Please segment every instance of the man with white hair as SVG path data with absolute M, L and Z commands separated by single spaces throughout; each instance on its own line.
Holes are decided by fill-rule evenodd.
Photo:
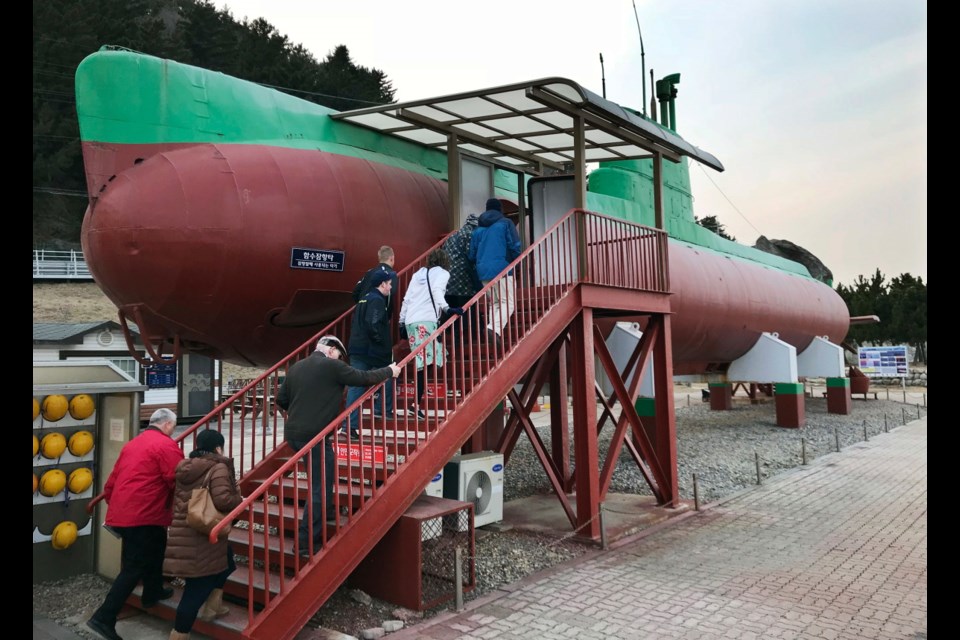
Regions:
M 336 336 L 326 335 L 319 339 L 314 353 L 291 366 L 278 392 L 277 404 L 287 412 L 284 430 L 286 440 L 294 450 L 300 451 L 325 429 L 342 410 L 343 389 L 348 386 L 370 386 L 397 376 L 401 370 L 394 362 L 379 369 L 359 370 L 345 363 L 346 349 Z M 304 509 L 298 535 L 300 555 L 308 555 L 311 541 L 314 553 L 321 547 L 324 522 L 338 518 L 333 499 L 333 491 L 336 460 L 330 435 L 313 445 L 310 457 L 312 484 L 311 488 L 312 506 Z M 321 491 L 320 477 L 324 478 L 325 491 Z
M 167 529 L 172 523 L 176 465 L 185 458 L 182 449 L 172 438 L 177 422 L 176 413 L 162 407 L 153 413 L 146 428 L 123 447 L 104 487 L 104 499 L 107 504 L 105 524 L 113 528 L 121 537 L 121 569 L 103 602 L 86 624 L 107 640 L 121 640 L 115 629 L 117 616 L 139 581 L 144 582 L 140 601 L 146 609 L 173 595 L 173 589 L 164 587 L 162 569 L 167 540 Z

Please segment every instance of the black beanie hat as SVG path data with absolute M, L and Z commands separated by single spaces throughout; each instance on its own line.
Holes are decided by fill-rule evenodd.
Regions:
M 208 429 L 202 431 L 197 435 L 196 442 L 196 450 L 210 452 L 214 452 L 217 447 L 223 447 L 225 442 L 224 436 L 219 431 Z
M 499 199 L 495 198 L 491 198 L 486 201 L 486 210 L 490 210 L 493 209 L 502 212 L 502 205 Z

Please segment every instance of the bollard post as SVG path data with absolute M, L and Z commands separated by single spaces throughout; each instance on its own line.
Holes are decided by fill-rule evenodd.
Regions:
M 917 405 L 917 418 L 919 419 L 921 416 L 921 411 L 919 403 Z
M 840 452 L 840 446 L 838 429 L 835 426 L 835 444 L 836 452 Z
M 687 394 L 686 399 L 686 404 L 688 408 L 690 405 L 690 396 L 691 395 Z
M 924 393 L 923 396 L 923 405 L 925 409 L 927 405 L 926 397 L 926 393 Z
M 869 440 L 867 428 L 867 421 L 865 420 L 864 419 L 863 424 L 864 441 L 868 441 Z
M 699 496 L 697 478 L 696 473 L 692 474 L 693 480 L 693 486 L 694 502 L 695 510 L 699 512 Z
M 802 465 L 807 465 L 807 461 L 806 448 L 805 439 L 801 437 L 801 445 L 802 461 Z
M 602 550 L 607 550 L 608 543 L 607 540 L 607 534 L 605 526 L 604 517 L 604 504 L 600 502 L 599 509 L 599 524 L 601 536 L 601 546 Z
M 761 484 L 760 464 L 759 457 L 759 453 L 755 452 L 756 473 L 757 475 L 757 485 Z
M 887 433 L 889 432 L 888 428 L 888 424 L 887 415 L 888 414 L 884 413 L 884 432 Z
M 905 425 L 906 423 L 906 413 L 905 408 L 902 408 L 902 424 Z
M 889 392 L 889 386 L 885 386 L 886 395 L 886 399 L 888 400 L 890 399 Z
M 455 590 L 455 610 L 459 612 L 463 610 L 463 595 L 462 572 L 462 550 L 458 545 L 455 549 L 455 566 L 454 570 Z

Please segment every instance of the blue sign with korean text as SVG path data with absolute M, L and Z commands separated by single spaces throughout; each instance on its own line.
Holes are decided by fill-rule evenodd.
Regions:
M 171 388 L 176 387 L 177 377 L 177 364 L 158 364 L 149 365 L 146 369 L 146 380 L 148 388 Z
M 290 268 L 318 270 L 321 271 L 337 271 L 342 272 L 344 267 L 344 251 L 334 250 L 299 248 L 292 248 Z

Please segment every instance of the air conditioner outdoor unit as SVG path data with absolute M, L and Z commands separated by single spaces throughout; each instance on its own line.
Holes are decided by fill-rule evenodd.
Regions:
M 437 538 L 442 534 L 442 518 L 437 517 L 427 520 L 422 523 L 421 534 L 421 541 Z M 444 469 L 440 469 L 431 479 L 424 490 L 423 495 L 442 498 L 444 486 L 443 480 L 444 474 Z
M 444 498 L 474 503 L 474 526 L 477 527 L 503 520 L 503 454 L 486 451 L 474 453 L 454 456 L 444 468 Z

